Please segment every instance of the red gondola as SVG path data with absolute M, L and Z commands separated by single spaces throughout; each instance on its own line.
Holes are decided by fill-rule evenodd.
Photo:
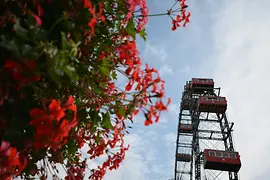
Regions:
M 240 170 L 241 166 L 240 156 L 238 152 L 224 151 L 217 150 L 205 149 L 204 152 L 204 168 L 206 169 L 219 170 L 224 171 L 237 172 Z
M 181 133 L 192 133 L 193 131 L 193 129 L 192 124 L 180 124 L 179 129 Z
M 208 91 L 212 92 L 214 87 L 214 83 L 213 79 L 199 78 L 192 78 L 191 84 L 191 88 L 195 91 L 193 92 L 198 92 L 203 93 L 205 91 L 210 92 Z
M 204 96 L 200 96 L 199 99 L 199 103 L 198 107 L 200 112 L 204 112 L 221 113 L 225 113 L 225 112 L 227 109 L 227 101 L 225 97 L 220 97 Z
M 186 162 L 190 162 L 192 158 L 193 157 L 189 154 L 177 153 L 176 156 L 176 160 L 179 161 Z
M 189 106 L 188 102 L 182 102 L 181 104 L 181 108 L 184 110 L 189 110 L 190 109 Z

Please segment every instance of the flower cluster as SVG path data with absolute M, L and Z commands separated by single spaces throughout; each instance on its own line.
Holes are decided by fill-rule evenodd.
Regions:
M 148 14 L 149 10 L 146 3 L 146 0 L 128 0 L 127 3 L 128 8 L 128 12 L 124 21 L 124 22 L 128 22 L 132 17 L 134 12 L 136 12 L 137 5 L 139 8 L 140 14 L 141 14 L 139 18 L 138 17 L 137 30 L 138 32 L 147 24 L 148 20 Z
M 38 0 L 5 1 L 1 2 L 0 24 L 1 32 L 0 45 L 2 64 L 0 76 L 0 179 L 7 180 L 20 176 L 25 179 L 30 179 L 38 175 L 40 179 L 57 178 L 58 174 L 57 163 L 61 164 L 66 171 L 66 179 L 83 179 L 86 174 L 87 162 L 106 155 L 106 157 L 100 166 L 90 170 L 89 179 L 98 180 L 103 178 L 107 170 L 117 169 L 125 158 L 125 154 L 129 147 L 123 140 L 127 132 L 126 122 L 134 121 L 134 117 L 140 113 L 144 115 L 146 126 L 158 121 L 161 113 L 167 109 L 171 99 L 165 97 L 164 82 L 159 75 L 157 70 L 143 63 L 140 58 L 135 38 L 138 33 L 144 40 L 146 36 L 144 27 L 148 20 L 148 8 L 145 0 L 109 1 L 98 1 L 83 0 L 79 1 L 69 0 L 64 1 Z M 181 13 L 173 22 L 174 26 L 179 27 L 178 23 L 188 23 L 190 14 L 185 12 L 186 0 L 179 0 Z M 127 83 L 123 88 L 117 87 L 118 73 L 127 78 Z M 87 153 L 91 158 L 83 157 L 81 151 L 85 145 L 89 147 Z
M 8 142 L 3 141 L 1 142 L 0 151 L 0 175 L 1 179 L 13 179 L 11 178 L 15 175 L 19 175 L 22 172 L 25 167 L 27 162 L 25 157 L 20 155 L 16 148 L 12 147 L 11 146 Z
M 186 9 L 188 6 L 187 5 L 187 0 L 178 0 L 180 5 L 180 15 L 178 15 L 177 14 L 176 19 L 173 19 L 172 17 L 172 25 L 173 23 L 172 29 L 173 31 L 177 29 L 179 26 L 180 28 L 180 24 L 183 23 L 183 27 L 185 27 L 187 23 L 191 22 L 190 21 L 190 17 L 191 15 L 189 11 L 187 14 Z
M 53 99 L 49 105 L 48 109 L 44 106 L 45 110 L 38 108 L 33 108 L 30 110 L 30 114 L 34 119 L 30 121 L 30 125 L 35 126 L 36 128 L 35 141 L 34 145 L 36 149 L 43 148 L 51 148 L 55 151 L 61 147 L 66 143 L 68 135 L 71 129 L 75 127 L 77 123 L 76 117 L 77 109 L 76 105 L 74 104 L 74 100 L 72 96 L 70 96 L 66 104 L 61 107 L 60 103 Z M 68 110 L 74 112 L 73 118 L 70 120 L 66 119 L 66 111 Z

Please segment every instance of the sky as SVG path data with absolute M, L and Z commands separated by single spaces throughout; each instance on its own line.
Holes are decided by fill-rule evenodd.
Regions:
M 234 123 L 233 136 L 236 150 L 240 153 L 242 164 L 239 174 L 240 180 L 270 180 L 270 160 L 269 156 L 270 144 L 270 119 L 268 113 L 270 109 L 270 33 L 270 0 L 188 0 L 188 9 L 191 13 L 190 23 L 184 28 L 180 28 L 175 31 L 171 30 L 171 20 L 167 17 L 150 17 L 147 27 L 147 41 L 138 40 L 138 46 L 142 61 L 159 70 L 161 77 L 166 81 L 165 88 L 166 96 L 171 98 L 172 102 L 167 111 L 163 113 L 159 122 L 148 127 L 144 126 L 144 119 L 139 116 L 135 118 L 132 130 L 125 138 L 126 144 L 130 144 L 130 148 L 126 155 L 125 159 L 118 170 L 108 171 L 104 180 L 167 180 L 174 177 L 174 166 L 179 107 L 185 82 L 193 77 L 210 78 L 214 79 L 216 87 L 221 87 L 221 95 L 226 97 L 228 102 L 227 116 L 229 121 Z M 148 0 L 147 3 L 151 14 L 166 12 L 173 4 L 175 0 Z M 89 161 L 89 168 L 96 167 L 97 162 Z M 63 175 L 63 170 L 59 169 Z
M 161 76 L 166 82 L 165 88 L 166 94 L 172 101 L 168 111 L 162 114 L 160 122 L 149 127 L 143 126 L 144 118 L 138 117 L 125 141 L 131 145 L 123 163 L 118 170 L 108 172 L 104 179 L 109 180 L 167 180 L 173 178 L 176 134 L 178 121 L 179 105 L 185 82 L 193 77 L 202 77 L 213 78 L 217 87 L 221 87 L 221 95 L 226 97 L 228 101 L 228 120 L 235 123 L 233 135 L 236 149 L 241 154 L 242 167 L 239 174 L 241 180 L 269 180 L 270 174 L 270 160 L 268 156 L 270 147 L 270 121 L 268 116 L 270 98 L 269 94 L 270 90 L 269 72 L 270 64 L 270 0 L 265 0 L 188 0 L 191 21 L 186 28 L 180 28 L 175 31 L 171 31 L 171 20 L 167 17 L 150 17 L 147 27 L 147 41 L 138 40 L 138 45 L 142 61 L 159 70 Z M 164 12 L 172 6 L 174 0 L 147 0 L 148 6 L 151 14 Z

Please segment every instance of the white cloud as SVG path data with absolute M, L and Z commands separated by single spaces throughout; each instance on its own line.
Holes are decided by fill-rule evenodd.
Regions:
M 121 180 L 128 179 L 133 180 L 144 179 L 148 179 L 146 178 L 149 174 L 149 170 L 150 172 L 149 166 L 154 159 L 155 161 L 156 152 L 153 148 L 154 146 L 152 143 L 151 139 L 154 137 L 155 133 L 151 131 L 147 131 L 149 132 L 141 133 L 131 134 L 125 137 L 125 140 L 126 144 L 130 144 L 131 145 L 129 150 L 126 154 L 126 156 L 122 164 L 119 168 L 119 169 L 112 171 L 108 171 L 104 179 L 106 180 L 117 179 Z
M 185 67 L 181 68 L 176 72 L 180 73 L 189 73 L 190 71 L 190 66 L 186 65 Z
M 164 64 L 166 65 L 161 66 L 161 67 L 159 71 L 160 76 L 166 75 L 168 75 L 166 74 L 171 75 L 173 72 L 172 68 L 168 65 Z
M 169 104 L 168 108 L 168 112 L 174 116 L 176 117 L 174 118 L 178 118 L 179 110 L 179 104 L 174 103 L 170 103 L 172 104 Z
M 145 61 L 154 62 L 163 62 L 167 59 L 168 55 L 166 51 L 166 47 L 164 45 L 156 43 L 154 44 L 153 42 L 149 41 L 146 44 L 145 51 L 144 49 L 143 59 L 147 60 Z
M 166 142 L 165 145 L 168 146 L 166 147 L 171 149 L 173 146 L 174 148 L 172 149 L 175 149 L 176 136 L 176 132 L 172 133 L 174 132 L 171 132 L 167 133 L 165 136 L 164 134 L 163 140 Z
M 229 115 L 229 120 L 235 122 L 234 137 L 237 149 L 240 153 L 243 165 L 240 171 L 241 179 L 250 180 L 255 180 L 268 169 L 270 168 L 270 158 L 265 158 L 268 157 L 270 142 L 270 135 L 269 130 L 270 124 L 268 112 L 270 108 L 270 96 L 268 96 L 270 89 L 270 82 L 268 77 L 270 76 L 270 33 L 270 14 L 269 9 L 270 5 L 270 1 L 266 0 L 260 0 L 256 1 L 248 0 L 236 0 L 234 1 L 223 1 L 224 3 L 218 10 L 219 12 L 216 18 L 216 25 L 214 29 L 215 44 L 216 48 L 213 53 L 212 62 L 216 68 L 214 73 L 215 81 L 221 86 L 223 94 L 227 97 L 229 105 L 228 111 Z
M 122 164 L 119 168 L 119 169 L 111 171 L 108 171 L 104 179 L 107 180 L 115 179 L 120 180 L 129 179 L 131 180 L 144 179 L 145 174 L 148 168 L 147 165 L 144 160 L 140 153 L 140 148 L 143 144 L 141 137 L 137 134 L 134 134 L 126 136 L 125 141 L 127 144 L 131 144 L 131 146 L 128 152 L 127 153 L 125 158 Z
M 159 119 L 159 122 L 158 123 L 164 124 L 168 123 L 168 118 L 167 118 L 163 115 L 161 115 Z
M 190 71 L 190 66 L 187 65 L 181 68 L 177 68 L 177 70 L 173 70 L 172 66 L 165 64 L 163 66 L 162 64 L 159 70 L 160 77 L 161 76 L 168 75 L 172 75 L 178 73 L 189 73 Z
M 132 133 L 125 137 L 125 142 L 131 145 L 129 150 L 126 155 L 125 159 L 121 166 L 116 170 L 108 173 L 104 179 L 107 180 L 111 179 L 124 180 L 128 179 L 132 180 L 136 180 L 140 179 L 145 180 L 159 180 L 168 179 L 173 172 L 173 168 L 175 145 L 175 140 L 176 136 L 168 134 L 167 135 L 160 131 L 157 131 L 158 125 L 155 124 L 150 127 L 144 127 L 137 130 L 136 129 L 136 133 Z M 171 135 L 174 138 L 170 138 Z

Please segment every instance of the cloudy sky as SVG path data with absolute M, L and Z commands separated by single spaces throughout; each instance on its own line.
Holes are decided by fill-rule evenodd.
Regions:
M 228 120 L 235 122 L 234 129 L 234 137 L 236 150 L 240 152 L 242 163 L 240 174 L 240 180 L 270 180 L 270 174 L 270 122 L 268 113 L 270 109 L 270 82 L 269 78 L 270 72 L 270 0 L 189 0 L 189 9 L 192 13 L 191 22 L 187 28 L 180 28 L 176 32 L 171 31 L 171 21 L 166 17 L 156 17 L 150 18 L 147 29 L 148 37 L 146 42 L 139 41 L 141 56 L 143 61 L 158 69 L 166 83 L 166 93 L 172 100 L 169 111 L 163 114 L 159 123 L 148 127 L 143 127 L 143 119 L 138 117 L 131 133 L 125 140 L 132 145 L 122 166 L 117 170 L 107 174 L 104 180 L 167 180 L 173 177 L 176 134 L 179 105 L 185 81 L 195 77 L 207 77 L 214 78 L 216 85 L 222 87 L 222 95 L 228 98 Z M 173 4 L 174 0 L 147 0 L 151 13 L 165 12 Z

